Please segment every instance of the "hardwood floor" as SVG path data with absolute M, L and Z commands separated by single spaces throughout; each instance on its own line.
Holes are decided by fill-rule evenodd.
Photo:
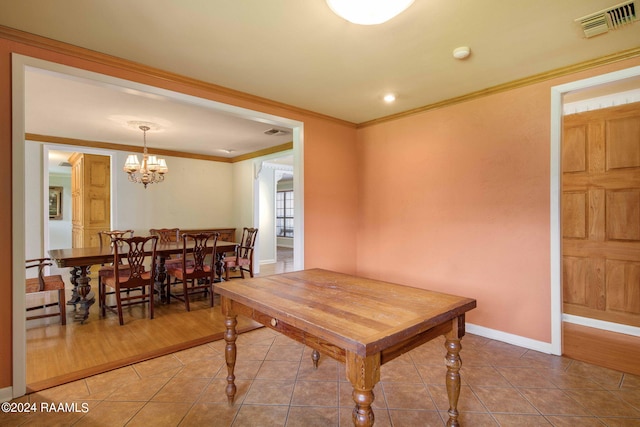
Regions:
M 573 359 L 624 372 L 640 375 L 640 337 L 605 331 L 565 322 L 563 322 L 563 355 Z
M 141 305 L 124 308 L 125 325 L 119 326 L 117 315 L 108 312 L 105 318 L 100 317 L 97 303 L 92 306 L 89 320 L 82 325 L 71 320 L 73 308 L 69 307 L 67 326 L 61 326 L 53 317 L 47 322 L 27 322 L 27 388 L 30 393 L 163 355 L 222 339 L 224 331 L 224 320 L 216 296 L 214 308 L 210 309 L 206 299 L 193 298 L 190 312 L 185 311 L 184 304 L 176 300 L 168 304 L 156 304 L 154 320 L 149 320 L 147 310 Z M 277 263 L 260 266 L 261 276 L 293 270 L 292 250 L 279 251 Z M 238 328 L 242 333 L 262 326 L 246 318 L 239 318 Z

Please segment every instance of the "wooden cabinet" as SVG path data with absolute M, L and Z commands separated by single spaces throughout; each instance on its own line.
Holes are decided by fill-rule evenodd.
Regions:
M 68 159 L 72 166 L 72 180 L 71 184 L 72 202 L 72 247 L 99 247 L 98 231 L 110 229 L 110 157 L 106 156 L 80 153 L 75 153 Z

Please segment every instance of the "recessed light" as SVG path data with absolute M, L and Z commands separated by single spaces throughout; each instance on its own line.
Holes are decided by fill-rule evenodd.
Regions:
M 459 59 L 463 59 L 467 58 L 470 54 L 470 48 L 466 46 L 462 46 L 457 48 L 453 50 L 453 54 L 454 58 Z
M 396 100 L 396 96 L 393 94 L 386 94 L 383 98 L 385 102 L 390 103 L 395 101 Z

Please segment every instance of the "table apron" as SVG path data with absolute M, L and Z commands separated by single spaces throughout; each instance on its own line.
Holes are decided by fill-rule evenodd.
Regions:
M 340 347 L 301 329 L 286 323 L 280 319 L 276 319 L 269 315 L 256 310 L 243 304 L 233 301 L 232 306 L 233 313 L 239 315 L 243 315 L 254 320 L 263 325 L 324 354 L 342 363 L 346 363 L 346 350 Z M 464 324 L 464 314 L 460 315 L 462 322 L 456 322 L 457 318 L 451 319 L 418 334 L 410 337 L 386 348 L 381 351 L 380 364 L 382 365 L 417 347 L 440 336 L 445 335 L 452 331 L 454 324 Z

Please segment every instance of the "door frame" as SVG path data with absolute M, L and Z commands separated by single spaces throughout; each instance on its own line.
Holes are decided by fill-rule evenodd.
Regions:
M 25 253 L 25 198 L 24 194 L 25 182 L 24 172 L 25 156 L 25 69 L 30 67 L 53 71 L 65 74 L 96 79 L 121 86 L 148 91 L 173 99 L 227 112 L 242 117 L 292 129 L 294 166 L 294 173 L 298 178 L 294 184 L 294 191 L 299 192 L 295 202 L 295 208 L 301 219 L 296 223 L 295 234 L 294 268 L 304 269 L 304 123 L 300 121 L 231 105 L 133 81 L 16 53 L 11 54 L 12 117 L 12 266 L 13 274 L 12 321 L 12 380 L 11 393 L 14 399 L 26 394 L 26 336 L 25 301 L 23 289 L 26 274 L 24 269 Z M 112 201 L 112 222 L 114 205 Z
M 563 95 L 570 92 L 589 88 L 629 78 L 640 76 L 640 66 L 625 69 L 551 87 L 551 127 L 550 150 L 550 259 L 551 311 L 551 353 L 557 355 L 562 355 L 562 256 L 561 209 L 561 191 L 562 187 L 561 178 L 562 171 L 561 158 L 561 151 L 563 104 Z

